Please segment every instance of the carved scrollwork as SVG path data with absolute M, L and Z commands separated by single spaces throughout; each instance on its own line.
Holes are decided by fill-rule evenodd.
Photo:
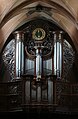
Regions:
M 31 54 L 27 51 L 27 47 L 25 47 L 26 54 L 30 60 L 31 59 L 34 60 L 35 56 L 36 55 L 32 55 L 32 51 L 33 52 L 31 49 Z

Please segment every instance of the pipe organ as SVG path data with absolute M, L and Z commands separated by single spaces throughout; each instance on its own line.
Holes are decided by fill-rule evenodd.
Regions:
M 52 31 L 48 28 L 50 27 L 49 25 L 44 23 L 43 21 L 39 20 L 39 22 L 34 21 L 29 25 L 27 30 L 19 31 L 17 31 L 13 34 L 15 34 L 16 44 L 16 74 L 19 76 L 21 74 L 34 74 L 34 79 L 37 80 L 43 78 L 44 80 L 44 75 L 49 75 L 54 74 L 52 75 L 57 75 L 58 78 L 61 78 L 63 75 L 63 31 L 59 30 L 56 31 Z M 27 61 L 31 62 L 30 63 L 28 67 Z M 26 33 L 26 37 L 24 39 L 24 36 Z M 22 71 L 20 71 L 21 69 L 21 64 L 22 66 Z M 30 66 L 30 65 L 32 61 L 32 66 Z M 20 73 L 17 74 L 17 72 L 18 72 Z M 35 26 L 33 25 L 34 23 L 35 25 Z M 21 57 L 22 55 L 22 59 Z
M 9 42 L 9 44 L 5 49 L 3 53 L 3 57 L 4 63 L 11 67 L 8 69 L 14 69 L 9 72 L 13 75 L 8 79 L 8 81 L 1 83 L 0 84 L 1 90 L 5 94 L 4 98 L 4 103 L 2 99 L 0 105 L 4 105 L 6 110 L 7 106 L 8 107 L 9 104 L 9 108 L 7 110 L 18 107 L 27 108 L 42 108 L 40 109 L 46 108 L 50 109 L 50 108 L 54 110 L 57 106 L 63 102 L 65 104 L 67 99 L 66 96 L 68 96 L 68 93 L 71 92 L 72 95 L 73 91 L 72 93 L 73 85 L 69 84 L 69 82 L 64 82 L 67 81 L 66 77 L 70 77 L 67 74 L 69 70 L 73 64 L 74 58 L 74 51 L 70 44 L 66 41 L 64 34 L 62 30 L 58 28 L 58 30 L 52 26 L 52 23 L 44 22 L 44 20 L 37 19 L 37 21 L 31 21 L 29 25 L 25 27 L 24 25 L 25 29 L 23 28 L 14 32 L 12 42 Z M 3 95 L 1 91 L 0 93 L 0 96 L 3 100 Z M 14 43 L 13 48 L 11 48 L 13 42 L 14 40 Z M 3 86 L 4 84 L 5 89 L 4 91 Z M 67 92 L 65 91 L 69 91 L 70 92 Z M 5 103 L 6 101 L 6 106 L 5 104 Z
M 37 103 L 45 102 L 51 104 L 55 104 L 56 106 L 56 82 L 55 84 L 56 78 L 54 77 L 57 77 L 57 79 L 61 78 L 63 70 L 62 68 L 63 62 L 62 64 L 63 54 L 63 46 L 62 48 L 63 40 L 62 36 L 63 32 L 61 31 L 48 31 L 48 36 L 47 34 L 45 30 L 45 29 L 38 27 L 33 30 L 31 34 L 30 32 L 28 33 L 32 35 L 31 36 L 29 39 L 25 39 L 24 36 L 26 33 L 27 32 L 19 31 L 14 32 L 14 34 L 16 41 L 16 59 L 15 63 L 16 63 L 15 67 L 16 71 L 16 77 L 22 77 L 24 81 L 23 80 L 24 85 L 23 92 L 24 92 L 23 97 L 24 97 L 23 104 L 28 104 L 35 101 Z M 29 77 L 32 76 L 28 81 L 27 76 Z

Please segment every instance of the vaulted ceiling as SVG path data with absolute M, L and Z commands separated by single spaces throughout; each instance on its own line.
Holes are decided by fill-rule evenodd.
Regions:
M 0 0 L 0 50 L 1 50 L 4 44 L 11 33 L 19 27 L 25 23 L 29 21 L 38 17 L 43 17 L 50 20 L 55 22 L 60 27 L 65 31 L 68 33 L 71 38 L 73 43 L 74 43 L 76 49 L 78 52 L 78 0 Z M 36 7 L 39 5 L 43 6 L 43 9 L 40 10 Z

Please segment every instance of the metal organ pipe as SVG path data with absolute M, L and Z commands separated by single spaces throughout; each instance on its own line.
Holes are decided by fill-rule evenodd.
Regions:
M 41 79 L 42 67 L 42 50 L 40 48 L 36 48 L 36 76 L 37 76 L 36 80 Z
M 20 77 L 22 73 L 23 75 L 24 71 L 24 42 L 23 44 L 24 38 L 24 32 L 20 31 L 16 31 L 15 33 L 14 31 L 14 34 L 16 42 L 16 56 L 15 61 L 16 59 L 15 63 L 16 62 L 15 69 L 16 75 L 15 73 L 16 77 Z
M 54 74 L 57 75 L 58 78 L 61 78 L 62 72 L 63 68 L 62 70 L 62 66 L 63 62 L 62 64 L 63 60 L 62 61 L 63 57 L 63 55 L 62 51 L 63 53 L 62 44 L 62 36 L 63 32 L 61 31 L 55 31 L 57 32 L 53 32 L 54 36 Z

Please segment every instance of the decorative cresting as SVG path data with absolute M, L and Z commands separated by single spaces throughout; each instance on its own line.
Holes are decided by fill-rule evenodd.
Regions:
M 15 58 L 16 62 L 15 67 L 16 77 L 20 77 L 24 72 L 24 32 L 22 31 L 16 31 L 12 34 L 14 34 L 16 42 L 16 50 L 15 54 L 16 52 L 16 57 Z

